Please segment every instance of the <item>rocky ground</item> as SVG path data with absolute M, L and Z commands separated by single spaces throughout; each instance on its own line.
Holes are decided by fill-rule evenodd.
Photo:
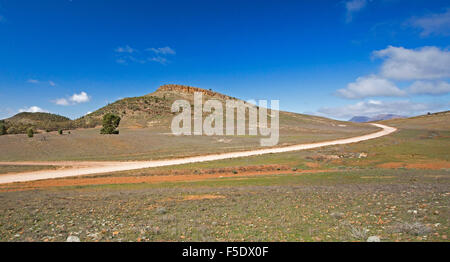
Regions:
M 450 183 L 448 170 L 386 170 L 378 169 L 306 174 L 289 174 L 252 177 L 237 175 L 231 178 L 218 178 L 202 181 L 150 184 L 146 183 L 48 188 L 44 190 L 31 190 L 0 193 L 0 241 L 66 241 L 70 236 L 71 241 L 171 241 L 366 241 L 371 237 L 371 241 L 448 241 Z

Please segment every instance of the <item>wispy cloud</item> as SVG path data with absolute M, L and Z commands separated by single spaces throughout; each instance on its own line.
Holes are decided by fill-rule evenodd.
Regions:
M 32 112 L 30 113 L 43 112 L 47 113 L 50 112 L 37 106 L 31 106 L 31 107 L 20 109 L 19 112 Z
M 350 0 L 345 2 L 346 16 L 346 22 L 348 23 L 352 21 L 354 13 L 355 13 L 363 9 L 367 4 L 367 0 Z
M 133 48 L 128 45 L 116 48 L 115 50 L 117 57 L 116 62 L 120 64 L 127 65 L 133 63 L 144 64 L 150 62 L 156 62 L 164 65 L 170 62 L 167 58 L 168 55 L 174 55 L 176 54 L 175 50 L 167 46 L 159 48 L 147 48 L 143 50 L 148 52 L 141 52 L 140 50 Z
M 167 64 L 168 62 L 168 60 L 166 58 L 159 56 L 155 57 L 150 58 L 151 61 L 157 62 L 161 64 Z
M 35 79 L 29 79 L 25 82 L 32 84 L 44 84 L 49 83 L 47 84 L 53 87 L 57 85 L 56 84 L 54 81 L 50 80 L 46 81 L 42 81 Z
M 132 48 L 128 45 L 127 45 L 123 47 L 119 47 L 115 49 L 115 52 L 120 53 L 129 53 L 129 54 L 137 52 L 137 50 L 133 48 Z
M 158 48 L 149 48 L 145 50 L 147 51 L 151 51 L 155 53 L 155 54 L 166 55 L 175 55 L 176 53 L 173 49 L 167 46 L 166 47 Z
M 90 100 L 90 99 L 89 95 L 85 92 L 82 92 L 78 94 L 74 93 L 71 97 L 67 98 L 60 98 L 53 101 L 55 104 L 63 106 L 67 106 L 72 105 L 89 102 Z
M 421 36 L 424 37 L 431 35 L 443 35 L 447 36 L 450 35 L 450 7 L 443 13 L 439 13 L 431 14 L 421 17 L 414 17 L 410 19 L 409 24 L 414 27 L 421 29 Z
M 33 84 L 37 84 L 41 81 L 34 79 L 29 79 L 25 82 Z

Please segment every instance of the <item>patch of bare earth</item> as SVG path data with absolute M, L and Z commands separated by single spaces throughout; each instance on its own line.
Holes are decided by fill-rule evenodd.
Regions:
M 285 166 L 275 165 L 269 165 L 267 166 L 262 166 L 240 167 L 234 169 L 230 168 L 210 169 L 198 171 L 187 170 L 179 170 L 172 172 L 166 172 L 148 173 L 147 175 L 131 176 L 116 176 L 113 174 L 102 177 L 91 177 L 87 176 L 72 178 L 53 179 L 14 183 L 0 185 L 0 192 L 13 191 L 22 191 L 54 187 L 75 186 L 100 185 L 111 184 L 128 184 L 151 183 L 176 182 L 189 181 L 198 181 L 217 178 L 244 177 L 270 175 L 276 175 L 290 173 L 297 175 L 309 173 L 317 173 L 333 171 L 325 169 L 305 170 L 292 170 Z

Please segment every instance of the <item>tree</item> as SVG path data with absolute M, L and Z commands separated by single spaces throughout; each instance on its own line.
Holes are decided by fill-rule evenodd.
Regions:
M 4 135 L 8 133 L 7 132 L 5 124 L 2 122 L 0 122 L 0 135 Z
M 28 128 L 27 131 L 28 138 L 29 136 L 30 138 L 34 136 L 34 132 L 32 128 Z
M 121 118 L 120 117 L 116 115 L 111 113 L 108 113 L 104 115 L 103 120 L 103 127 L 100 132 L 102 134 L 119 134 L 119 132 L 120 131 L 116 130 L 120 123 Z

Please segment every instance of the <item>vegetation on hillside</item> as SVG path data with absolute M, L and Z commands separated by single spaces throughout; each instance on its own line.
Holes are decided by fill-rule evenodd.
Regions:
M 143 96 L 139 97 L 124 98 L 99 109 L 96 111 L 73 121 L 73 126 L 81 128 L 90 128 L 102 125 L 103 117 L 107 114 L 114 114 L 120 116 L 125 122 L 126 126 L 135 126 L 146 127 L 148 122 L 162 118 L 171 114 L 170 108 L 171 104 L 167 99 L 156 96 Z
M 3 120 L 1 120 L 0 123 L 0 135 L 4 135 L 7 134 L 7 130 L 5 124 Z
M 120 123 L 121 118 L 119 116 L 109 113 L 108 113 L 104 115 L 103 120 L 103 127 L 100 132 L 102 134 L 119 134 L 119 132 L 117 129 Z
M 72 122 L 69 118 L 55 114 L 45 113 L 40 112 L 36 113 L 22 112 L 10 118 L 3 120 L 0 124 L 0 134 L 19 134 L 27 133 L 27 130 L 31 128 L 34 130 L 38 130 L 55 131 L 59 129 L 69 129 L 73 128 Z M 6 130 L 6 132 L 2 133 L 2 130 Z

